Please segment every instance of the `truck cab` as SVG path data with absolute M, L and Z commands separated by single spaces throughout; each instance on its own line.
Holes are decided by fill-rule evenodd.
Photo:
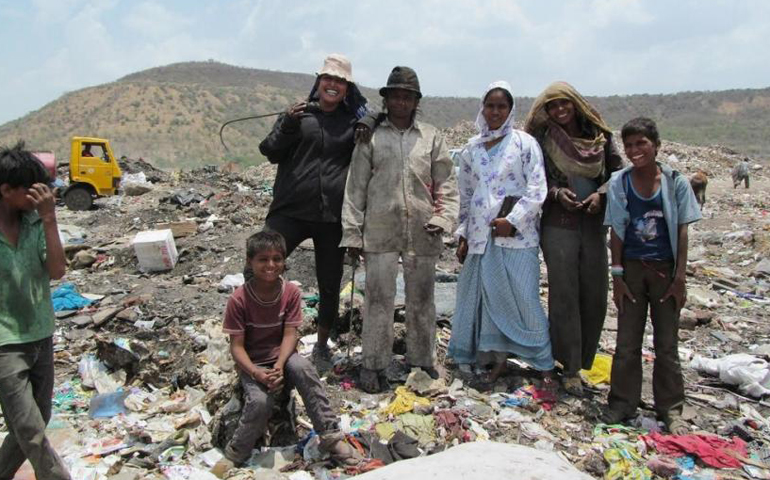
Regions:
M 108 140 L 94 137 L 73 137 L 71 143 L 71 151 L 69 169 L 69 177 L 70 185 L 63 195 L 65 203 L 70 210 L 89 210 L 93 204 L 93 199 L 98 196 L 110 196 L 116 194 L 121 181 L 122 173 L 111 148 Z

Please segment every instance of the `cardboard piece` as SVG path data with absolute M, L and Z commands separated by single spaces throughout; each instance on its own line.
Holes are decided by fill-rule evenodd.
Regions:
M 173 269 L 178 259 L 178 255 L 171 228 L 163 230 L 157 230 L 143 231 L 136 234 L 133 241 L 134 250 L 138 261 L 140 270 L 148 272 L 165 271 Z

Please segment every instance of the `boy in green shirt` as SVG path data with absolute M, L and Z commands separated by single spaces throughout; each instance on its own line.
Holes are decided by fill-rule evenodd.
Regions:
M 0 480 L 11 480 L 25 460 L 29 459 L 38 480 L 69 480 L 70 476 L 45 435 L 45 427 L 50 418 L 54 378 L 52 337 L 54 328 L 54 315 L 49 286 L 50 279 L 60 279 L 65 273 L 66 261 L 57 228 L 54 197 L 47 185 L 48 175 L 41 163 L 19 142 L 14 148 L 0 148 L 0 404 L 9 432 L 0 448 Z

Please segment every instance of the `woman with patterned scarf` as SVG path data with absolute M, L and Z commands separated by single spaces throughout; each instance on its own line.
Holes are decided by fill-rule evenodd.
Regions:
M 591 368 L 598 344 L 606 313 L 608 291 L 606 229 L 603 225 L 606 185 L 611 173 L 622 168 L 622 159 L 612 140 L 612 132 L 598 113 L 575 88 L 564 82 L 555 82 L 537 97 L 527 117 L 524 129 L 538 140 L 544 153 L 548 190 L 541 225 L 541 245 L 547 267 L 549 290 L 549 317 L 551 341 L 554 357 L 563 367 L 563 387 L 571 395 L 582 396 L 584 392 L 578 370 Z
M 495 366 L 485 381 L 493 382 L 503 373 L 508 355 L 513 355 L 526 362 L 543 374 L 545 388 L 552 391 L 556 389 L 552 373 L 554 365 L 550 343 L 548 321 L 539 298 L 540 269 L 538 255 L 540 212 L 547 190 L 541 150 L 534 138 L 513 126 L 514 102 L 508 82 L 494 82 L 486 89 L 476 121 L 479 134 L 471 138 L 461 153 L 458 178 L 460 201 L 457 256 L 463 267 L 458 280 L 456 305 L 448 354 L 465 374 L 470 373 L 473 366 L 478 369 L 489 364 Z

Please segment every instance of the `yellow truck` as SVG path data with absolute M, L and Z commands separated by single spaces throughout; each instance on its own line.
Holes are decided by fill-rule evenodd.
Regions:
M 73 137 L 71 143 L 71 151 L 69 169 L 69 185 L 62 195 L 66 206 L 71 210 L 87 210 L 92 207 L 94 198 L 98 196 L 110 196 L 116 194 L 121 181 L 122 173 L 111 148 L 108 140 L 91 137 Z

